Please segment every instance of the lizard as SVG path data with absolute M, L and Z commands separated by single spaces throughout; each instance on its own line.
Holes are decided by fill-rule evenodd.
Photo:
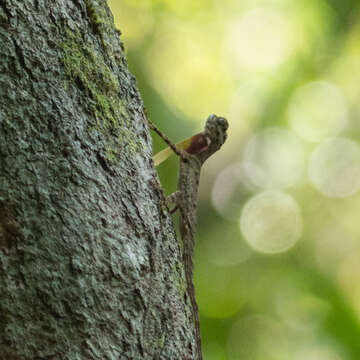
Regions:
M 202 360 L 199 312 L 195 296 L 195 291 L 193 281 L 193 258 L 195 243 L 195 234 L 197 221 L 196 216 L 198 188 L 201 168 L 204 162 L 214 153 L 219 150 L 224 143 L 227 137 L 228 121 L 224 118 L 212 114 L 207 119 L 204 131 L 191 137 L 189 141 L 180 143 L 183 145 L 186 144 L 186 148 L 183 150 L 169 140 L 154 124 L 149 121 L 150 127 L 167 143 L 174 153 L 178 155 L 180 159 L 178 178 L 177 190 L 166 198 L 166 204 L 174 203 L 175 207 L 172 212 L 179 208 L 180 216 L 180 231 L 183 247 L 183 259 L 187 289 L 191 304 L 195 328 L 195 332 L 197 359 Z

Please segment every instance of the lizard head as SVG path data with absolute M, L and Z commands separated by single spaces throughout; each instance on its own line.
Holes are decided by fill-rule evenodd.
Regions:
M 206 137 L 210 140 L 211 147 L 215 147 L 213 151 L 217 151 L 224 143 L 227 137 L 228 122 L 225 118 L 217 116 L 215 114 L 211 114 L 207 119 L 204 132 Z
M 226 119 L 212 114 L 207 119 L 204 131 L 194 135 L 183 141 L 176 144 L 175 147 L 180 150 L 184 150 L 188 154 L 196 156 L 198 160 L 202 163 L 222 146 L 227 137 L 226 131 L 228 128 L 228 123 Z M 173 152 L 173 148 L 169 147 L 154 155 L 155 166 L 157 166 L 169 157 Z M 153 125 L 152 129 L 159 133 Z M 164 137 L 160 134 L 162 138 Z
M 223 145 L 227 137 L 228 122 L 225 118 L 212 114 L 207 119 L 204 132 L 202 133 L 206 140 L 208 145 L 205 151 L 202 152 L 198 155 L 202 162 L 203 162 Z

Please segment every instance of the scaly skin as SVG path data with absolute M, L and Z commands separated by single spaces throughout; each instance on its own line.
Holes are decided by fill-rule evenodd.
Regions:
M 210 115 L 206 123 L 205 130 L 202 134 L 207 141 L 208 145 L 204 150 L 203 146 L 198 154 L 191 154 L 181 151 L 177 191 L 168 199 L 175 202 L 180 212 L 180 232 L 183 244 L 183 258 L 187 284 L 187 288 L 191 303 L 194 317 L 196 335 L 197 355 L 198 360 L 202 359 L 199 313 L 195 295 L 195 291 L 193 281 L 193 258 L 195 243 L 195 238 L 197 219 L 196 215 L 198 190 L 201 168 L 206 159 L 219 150 L 225 141 L 227 136 L 226 132 L 228 125 L 226 119 L 214 115 Z
M 202 360 L 199 313 L 195 295 L 195 291 L 193 281 L 193 258 L 195 243 L 195 236 L 197 219 L 196 215 L 198 190 L 201 168 L 206 159 L 221 148 L 227 137 L 226 131 L 228 127 L 228 123 L 226 119 L 211 114 L 208 118 L 203 132 L 194 136 L 188 148 L 189 152 L 179 149 L 150 122 L 150 126 L 171 148 L 180 158 L 177 191 L 167 198 L 167 203 L 175 203 L 180 212 L 180 232 L 183 244 L 183 257 L 187 286 L 187 290 L 190 300 L 192 308 L 195 326 L 197 360 Z

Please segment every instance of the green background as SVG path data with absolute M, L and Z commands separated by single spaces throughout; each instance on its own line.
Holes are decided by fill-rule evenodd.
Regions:
M 175 142 L 201 131 L 208 114 L 224 115 L 229 121 L 229 138 L 224 147 L 205 164 L 200 185 L 197 240 L 195 259 L 195 284 L 200 310 L 204 357 L 208 360 L 279 360 L 360 360 L 360 199 L 359 94 L 360 72 L 360 5 L 358 1 L 344 0 L 251 0 L 181 0 L 109 0 L 117 26 L 121 30 L 130 69 L 135 76 L 150 119 Z M 177 160 L 174 156 L 157 168 L 166 193 L 176 190 Z M 154 135 L 154 153 L 166 146 Z

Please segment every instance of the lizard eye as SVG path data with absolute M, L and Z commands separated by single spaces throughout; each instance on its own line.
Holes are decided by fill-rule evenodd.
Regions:
M 217 122 L 218 120 L 219 125 L 225 129 L 223 130 L 227 130 L 228 128 L 228 122 L 225 118 L 221 117 L 218 117 Z
M 214 135 L 216 138 L 222 138 L 224 139 L 223 143 L 225 141 L 227 134 L 226 136 L 226 131 L 228 128 L 228 123 L 226 119 L 222 117 L 219 117 L 214 114 L 213 114 L 208 117 L 205 128 L 205 133 L 209 134 L 209 135 L 211 139 Z

